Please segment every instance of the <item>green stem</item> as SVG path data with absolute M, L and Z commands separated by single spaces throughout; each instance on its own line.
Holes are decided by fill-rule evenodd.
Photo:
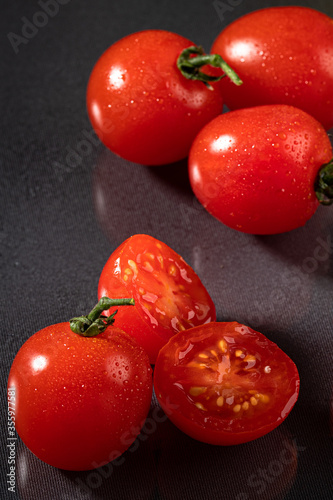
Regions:
M 87 337 L 95 336 L 104 331 L 108 326 L 113 324 L 115 315 L 117 310 L 110 316 L 102 316 L 102 312 L 115 306 L 132 305 L 136 304 L 133 298 L 129 298 L 111 299 L 107 297 L 102 297 L 96 305 L 88 315 L 72 318 L 70 321 L 70 327 L 73 332 L 81 335 Z
M 209 54 L 211 55 L 204 54 L 202 47 L 192 46 L 183 50 L 177 61 L 177 67 L 185 78 L 189 79 L 202 81 L 208 88 L 213 89 L 209 82 L 215 82 L 226 76 L 228 76 L 234 84 L 238 86 L 242 84 L 243 82 L 235 72 L 219 54 Z M 208 65 L 222 69 L 224 73 L 220 76 L 211 76 L 199 70 L 203 65 Z M 191 56 L 195 55 L 195 57 Z
M 320 203 L 324 205 L 331 205 L 333 202 L 333 158 L 330 162 L 322 166 L 317 176 L 315 183 L 315 189 L 316 195 Z

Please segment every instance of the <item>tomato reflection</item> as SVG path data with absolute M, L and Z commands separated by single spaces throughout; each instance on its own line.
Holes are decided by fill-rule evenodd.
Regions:
M 102 229 L 111 242 L 118 245 L 131 235 L 140 233 L 152 235 L 172 246 L 172 242 L 176 242 L 176 237 L 186 234 L 186 226 L 187 222 L 182 215 L 181 210 L 175 210 L 175 206 L 179 208 L 179 189 L 183 190 L 186 196 L 193 197 L 187 178 L 187 168 L 186 161 L 162 167 L 149 168 L 141 165 L 137 165 L 118 158 L 108 150 L 104 150 L 99 157 L 94 169 L 92 177 L 93 200 L 96 217 Z
M 156 483 L 156 473 L 153 452 L 153 436 L 157 425 L 156 412 L 151 410 L 148 415 L 146 423 L 138 437 L 127 451 L 115 460 L 96 469 L 89 471 L 66 471 L 52 467 L 41 461 L 27 449 L 19 438 L 17 442 L 17 450 L 16 472 L 17 488 L 20 500 L 45 499 L 70 500 L 74 499 L 81 500 L 95 499 L 120 500 L 127 500 L 134 497 L 144 500 L 150 500 L 154 492 Z M 134 476 L 136 478 L 135 485 L 131 480 Z
M 284 234 L 268 236 L 257 236 L 242 234 L 224 226 L 207 213 L 191 191 L 188 178 L 186 161 L 154 168 L 135 165 L 119 158 L 107 150 L 103 150 L 96 163 L 92 178 L 93 201 L 97 220 L 114 248 L 131 235 L 141 233 L 149 234 L 163 241 L 179 252 L 194 269 L 210 292 L 221 320 L 236 320 L 248 324 L 255 329 L 276 331 L 298 325 L 309 313 L 317 277 L 329 274 L 333 243 L 333 212 L 321 206 L 305 227 Z
M 264 437 L 249 443 L 232 447 L 224 447 L 205 445 L 187 437 L 168 421 L 163 424 L 164 430 L 158 464 L 158 485 L 163 500 L 182 500 L 186 498 L 222 498 L 240 500 L 279 500 L 283 499 L 291 487 L 296 476 L 297 468 L 297 442 L 290 437 L 285 430 L 277 429 Z

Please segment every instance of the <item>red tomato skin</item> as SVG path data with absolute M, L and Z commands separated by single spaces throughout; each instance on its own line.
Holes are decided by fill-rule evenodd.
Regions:
M 211 52 L 220 54 L 242 79 L 243 83 L 239 88 L 224 79 L 221 85 L 225 103 L 231 110 L 267 104 L 288 104 L 304 110 L 319 120 L 328 131 L 333 125 L 333 20 L 326 15 L 311 8 L 296 6 L 263 8 L 238 19 L 225 28 L 218 36 L 212 45 Z
M 298 399 L 300 383 L 297 367 L 289 357 L 275 344 L 269 340 L 262 334 L 248 327 L 237 322 L 212 322 L 200 327 L 193 328 L 175 335 L 161 350 L 157 359 L 154 371 L 154 388 L 159 404 L 174 424 L 186 434 L 195 439 L 209 444 L 226 446 L 240 444 L 255 440 L 269 433 L 281 424 L 289 414 Z M 245 331 L 240 335 L 244 337 L 243 348 L 250 348 L 254 346 L 258 351 L 258 359 L 271 363 L 277 369 L 282 366 L 285 371 L 279 377 L 279 383 L 273 383 L 275 391 L 278 395 L 281 388 L 283 399 L 279 399 L 279 406 L 272 409 L 273 417 L 268 416 L 266 423 L 262 416 L 259 425 L 255 416 L 251 421 L 245 418 L 235 425 L 236 419 L 233 415 L 227 419 L 212 415 L 207 409 L 199 409 L 186 398 L 184 390 L 178 386 L 188 384 L 195 386 L 205 385 L 204 379 L 200 380 L 200 374 L 192 381 L 186 377 L 192 372 L 177 372 L 177 368 L 186 358 L 187 352 L 191 350 L 191 345 L 203 339 L 207 342 L 211 339 L 231 338 L 231 342 L 235 340 L 239 341 L 239 331 Z M 209 382 L 212 376 L 210 370 L 206 375 Z M 257 388 L 258 381 L 254 380 L 253 387 Z
M 107 49 L 97 62 L 90 76 L 87 89 L 87 110 L 92 125 L 100 140 L 116 154 L 132 162 L 148 165 L 157 165 L 175 162 L 186 157 L 195 136 L 203 125 L 222 112 L 223 102 L 219 81 L 212 84 L 216 91 L 211 91 L 201 82 L 188 80 L 181 74 L 176 65 L 176 61 L 182 50 L 194 44 L 189 40 L 177 34 L 162 30 L 147 30 L 127 35 Z
M 96 468 L 113 460 L 123 453 L 135 439 L 140 430 L 149 411 L 152 393 L 152 380 L 151 369 L 147 355 L 130 336 L 118 328 L 110 326 L 98 336 L 90 338 L 81 336 L 72 332 L 68 323 L 60 323 L 43 329 L 36 333 L 25 342 L 15 357 L 9 374 L 8 389 L 15 389 L 15 426 L 18 434 L 26 445 L 38 458 L 55 467 L 68 470 L 88 470 Z
M 206 209 L 225 225 L 242 232 L 256 234 L 272 234 L 286 232 L 304 225 L 315 212 L 319 205 L 314 188 L 315 179 L 321 166 L 332 159 L 332 145 L 322 125 L 304 111 L 285 105 L 269 105 L 228 112 L 216 118 L 202 129 L 193 143 L 189 157 L 189 176 L 194 193 Z
M 148 235 L 136 234 L 124 241 L 110 256 L 103 269 L 99 280 L 98 291 L 98 297 L 107 296 L 114 298 L 131 297 L 135 298 L 135 306 L 119 308 L 117 314 L 117 325 L 135 338 L 148 354 L 151 364 L 155 363 L 157 355 L 162 346 L 178 331 L 177 319 L 181 322 L 184 328 L 216 320 L 216 313 L 215 306 L 209 294 L 199 278 L 191 267 L 185 262 L 183 258 L 167 245 L 159 240 Z M 161 297 L 171 302 L 178 302 L 178 310 L 171 308 L 172 316 L 166 308 L 165 304 L 156 303 L 156 307 L 166 319 L 161 320 L 155 310 L 148 310 L 150 305 L 142 301 L 144 297 L 141 288 L 148 287 L 145 291 L 150 293 L 154 292 Z M 152 260 L 148 260 L 154 267 L 154 271 L 140 272 L 133 282 L 124 278 L 129 267 L 128 261 L 132 261 L 139 265 L 139 260 L 143 261 L 147 253 L 156 255 L 155 264 Z M 179 271 L 175 287 L 170 290 L 173 285 L 168 280 L 168 269 L 174 265 Z M 114 311 L 110 308 L 109 315 Z M 187 287 L 184 291 L 180 287 Z

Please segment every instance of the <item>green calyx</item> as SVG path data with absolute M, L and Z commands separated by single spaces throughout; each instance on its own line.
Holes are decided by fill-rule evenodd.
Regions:
M 102 312 L 109 309 L 114 306 L 135 305 L 134 298 L 111 299 L 107 297 L 102 297 L 97 304 L 87 316 L 83 316 L 72 318 L 70 321 L 70 327 L 73 332 L 86 337 L 93 337 L 104 331 L 108 326 L 114 324 L 114 317 L 117 312 L 117 309 L 111 316 L 106 316 L 102 315 Z
M 241 85 L 243 82 L 232 68 L 224 60 L 219 54 L 204 54 L 202 47 L 192 46 L 183 50 L 177 61 L 177 67 L 185 78 L 192 80 L 197 80 L 202 82 L 211 90 L 214 88 L 209 83 L 218 81 L 226 76 L 237 86 Z M 209 65 L 223 70 L 224 74 L 217 76 L 209 75 L 199 70 L 203 65 Z
M 322 166 L 317 176 L 315 183 L 315 190 L 317 198 L 322 205 L 331 205 L 333 202 L 333 158 L 330 162 Z

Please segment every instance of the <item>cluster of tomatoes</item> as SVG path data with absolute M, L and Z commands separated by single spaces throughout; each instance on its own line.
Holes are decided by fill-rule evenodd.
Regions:
M 251 234 L 274 234 L 292 230 L 303 225 L 315 212 L 320 203 L 331 203 L 333 196 L 333 182 L 332 147 L 326 131 L 333 127 L 333 76 L 332 72 L 333 30 L 332 20 L 320 12 L 304 7 L 263 8 L 238 19 L 221 32 L 212 46 L 212 55 L 206 55 L 189 40 L 177 34 L 159 30 L 147 30 L 129 35 L 112 45 L 99 59 L 91 74 L 87 91 L 87 109 L 94 130 L 104 144 L 116 154 L 130 161 L 147 165 L 159 165 L 177 161 L 188 156 L 189 177 L 194 193 L 205 208 L 220 221 L 234 229 Z M 232 111 L 221 114 L 224 102 Z
M 113 252 L 101 273 L 98 289 L 99 302 L 90 314 L 45 328 L 28 339 L 15 357 L 9 376 L 8 388 L 16 403 L 15 424 L 18 433 L 29 449 L 46 463 L 68 470 L 87 470 L 102 466 L 121 455 L 135 440 L 146 419 L 151 401 L 153 386 L 159 403 L 172 422 L 187 434 L 203 442 L 224 445 L 244 443 L 255 439 L 276 428 L 289 414 L 299 395 L 299 374 L 293 361 L 262 334 L 236 322 L 217 322 L 214 303 L 200 279 L 182 257 L 164 243 L 148 235 L 135 235 L 125 241 Z M 257 233 L 281 232 L 301 225 L 314 213 L 320 198 L 326 203 L 332 196 L 332 148 L 325 130 L 333 125 L 332 78 L 333 24 L 329 17 L 309 9 L 295 7 L 260 10 L 236 21 L 219 35 L 213 46 L 214 55 L 209 57 L 182 36 L 159 30 L 143 31 L 126 37 L 109 48 L 96 64 L 89 82 L 87 96 L 89 116 L 99 137 L 112 151 L 131 161 L 152 165 L 174 162 L 189 155 L 189 173 L 194 192 L 207 209 L 224 223 L 241 231 Z M 234 110 L 222 115 L 223 100 Z
M 204 442 L 225 445 L 243 443 L 260 437 L 278 426 L 286 417 L 297 400 L 299 389 L 299 374 L 293 361 L 273 343 L 258 332 L 236 322 L 217 322 L 215 306 L 208 292 L 195 272 L 173 249 L 151 236 L 137 234 L 124 241 L 110 256 L 100 276 L 98 290 L 99 302 L 90 314 L 42 329 L 27 340 L 16 355 L 9 375 L 8 388 L 15 397 L 17 405 L 15 419 L 16 430 L 29 449 L 48 464 L 70 470 L 86 470 L 101 466 L 115 459 L 129 447 L 140 432 L 149 411 L 152 394 L 152 365 L 154 365 L 154 388 L 159 403 L 172 422 L 189 435 Z

